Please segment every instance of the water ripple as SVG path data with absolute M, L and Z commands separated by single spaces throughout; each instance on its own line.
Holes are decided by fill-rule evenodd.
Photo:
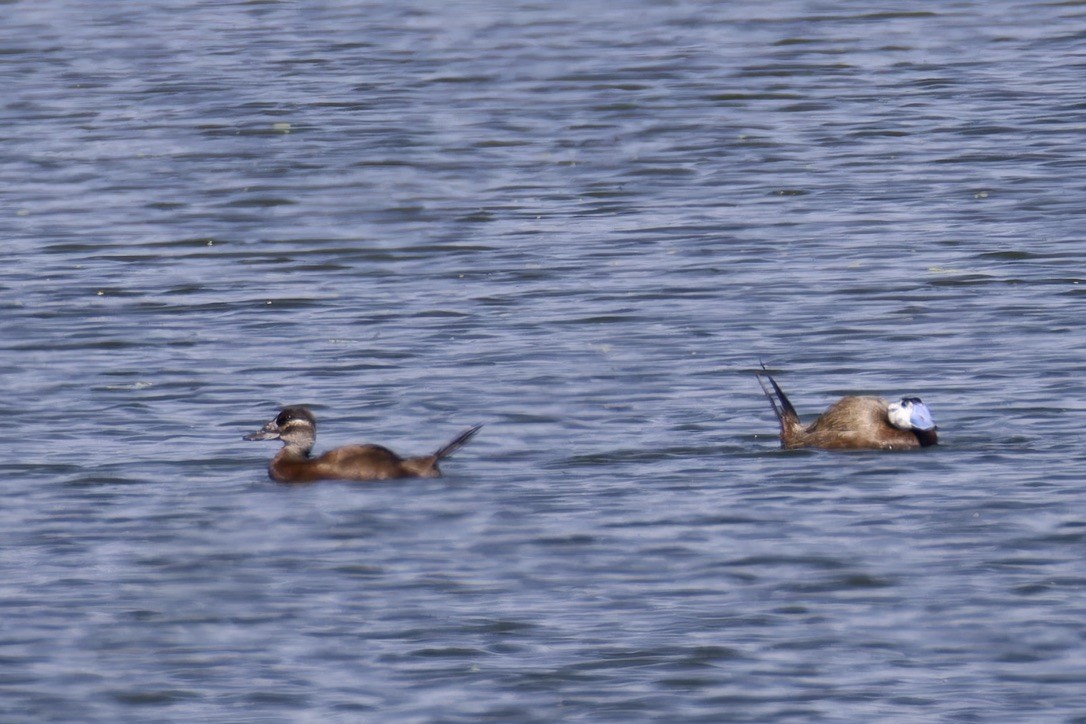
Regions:
M 454 11 L 424 4 L 173 3 L 167 12 L 103 2 L 68 7 L 8 2 L 0 165 L 7 209 L 0 324 L 13 455 L 1 466 L 9 488 L 0 571 L 0 713 L 5 721 L 288 720 L 516 721 L 670 719 L 698 721 L 1018 719 L 1079 716 L 1083 563 L 1081 279 L 1081 89 L 1076 6 L 997 3 L 922 9 L 684 2 L 593 8 L 558 3 L 470 4 Z M 321 419 L 321 448 L 364 440 L 422 453 L 464 424 L 487 424 L 435 481 L 278 488 L 264 474 L 273 447 L 240 440 L 284 403 L 309 403 Z M 775 420 L 752 376 L 760 361 L 770 364 L 805 418 L 845 393 L 922 394 L 940 420 L 942 446 L 911 455 L 778 450 Z

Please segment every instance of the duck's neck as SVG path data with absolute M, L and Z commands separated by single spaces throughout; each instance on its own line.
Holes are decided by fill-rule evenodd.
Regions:
M 308 441 L 296 441 L 284 442 L 284 445 L 277 456 L 282 459 L 299 460 L 304 460 L 309 458 L 314 441 L 310 440 Z
M 937 444 L 937 435 L 935 430 L 927 430 L 923 431 L 914 429 L 913 431 L 916 435 L 921 446 L 922 447 L 929 447 Z

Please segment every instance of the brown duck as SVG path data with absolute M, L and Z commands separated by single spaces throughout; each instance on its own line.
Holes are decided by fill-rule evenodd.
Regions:
M 781 445 L 784 449 L 815 448 L 830 450 L 904 450 L 937 445 L 937 429 L 929 409 L 918 397 L 905 397 L 894 404 L 878 397 L 860 396 L 846 396 L 832 405 L 813 422 L 804 426 L 794 408 L 781 388 L 763 366 L 763 371 L 755 374 L 779 421 Z M 763 381 L 763 377 L 770 382 L 772 393 Z
M 321 480 L 339 480 L 372 481 L 409 477 L 433 478 L 441 475 L 438 463 L 467 443 L 483 425 L 476 425 L 466 430 L 434 453 L 421 457 L 403 458 L 387 448 L 373 444 L 351 445 L 336 448 L 314 458 L 310 455 L 316 439 L 316 419 L 306 407 L 291 406 L 285 408 L 273 419 L 256 432 L 243 436 L 244 440 L 282 440 L 283 446 L 268 465 L 269 478 L 282 483 L 306 483 Z

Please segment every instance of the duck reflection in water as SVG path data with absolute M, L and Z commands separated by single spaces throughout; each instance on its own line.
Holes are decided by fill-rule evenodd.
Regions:
M 937 445 L 937 429 L 930 410 L 918 397 L 904 397 L 899 402 L 889 403 L 881 398 L 866 396 L 846 396 L 832 405 L 813 422 L 805 426 L 800 421 L 798 414 L 781 388 L 764 367 L 756 376 L 779 421 L 781 445 L 784 449 L 815 448 L 830 450 L 908 450 Z M 766 379 L 772 388 L 766 387 Z

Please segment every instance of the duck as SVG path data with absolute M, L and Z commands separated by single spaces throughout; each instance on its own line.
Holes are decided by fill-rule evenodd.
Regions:
M 785 393 L 763 365 L 761 371 L 755 373 L 760 386 L 772 406 L 780 426 L 781 447 L 785 449 L 812 448 L 827 450 L 909 450 L 931 447 L 938 443 L 937 428 L 930 409 L 919 397 L 910 396 L 893 403 L 881 398 L 872 396 L 846 396 L 834 403 L 813 422 L 804 426 Z M 763 377 L 768 381 L 772 391 L 767 387 Z
M 268 464 L 268 476 L 278 483 L 309 483 L 322 480 L 375 481 L 403 478 L 434 478 L 442 476 L 438 463 L 451 455 L 469 442 L 482 427 L 480 423 L 467 429 L 430 455 L 404 458 L 384 446 L 372 444 L 349 445 L 330 450 L 317 457 L 311 457 L 311 452 L 316 440 L 316 418 L 308 408 L 296 404 L 284 408 L 258 431 L 242 437 L 247 441 L 270 440 L 282 440 L 283 446 Z

